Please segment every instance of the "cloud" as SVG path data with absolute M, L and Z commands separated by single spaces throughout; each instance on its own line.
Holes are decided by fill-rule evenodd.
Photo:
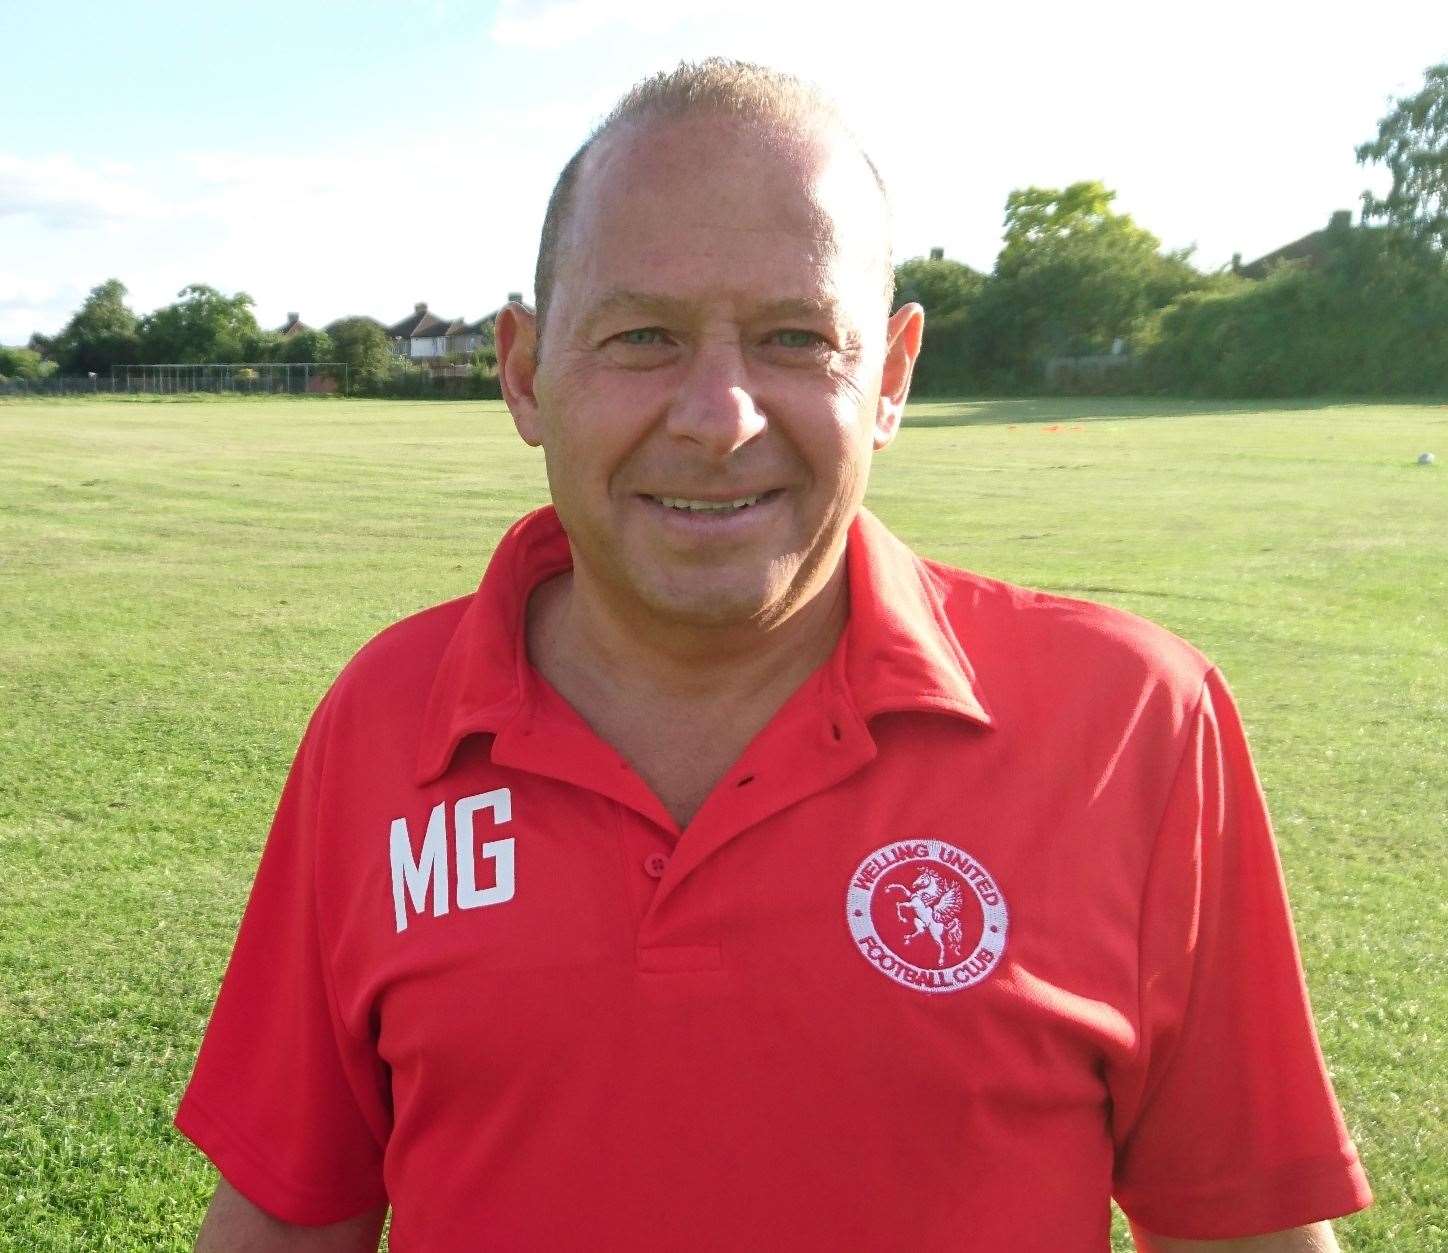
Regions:
M 73 284 L 0 270 L 0 344 L 23 345 L 36 329 L 57 329 L 63 324 L 78 298 L 78 292 Z
M 71 294 L 68 288 L 50 281 L 23 276 L 10 272 L 0 271 L 0 310 L 28 309 L 45 307 L 54 301 Z
M 95 168 L 84 166 L 66 153 L 29 159 L 0 152 L 0 218 L 28 215 L 44 226 L 62 230 L 92 227 L 117 222 L 165 217 L 171 211 L 165 203 L 128 180 L 132 171 L 109 162 Z

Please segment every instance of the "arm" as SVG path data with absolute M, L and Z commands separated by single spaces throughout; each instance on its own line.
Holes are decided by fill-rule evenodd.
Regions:
M 1274 1233 L 1237 1239 L 1199 1241 L 1156 1236 L 1133 1223 L 1132 1230 L 1138 1253 L 1339 1253 L 1339 1248 L 1329 1223 L 1323 1222 Z
M 195 1244 L 196 1253 L 283 1253 L 294 1250 L 307 1253 L 376 1253 L 386 1212 L 383 1208 L 338 1223 L 320 1227 L 299 1226 L 277 1219 L 255 1205 L 221 1177 Z

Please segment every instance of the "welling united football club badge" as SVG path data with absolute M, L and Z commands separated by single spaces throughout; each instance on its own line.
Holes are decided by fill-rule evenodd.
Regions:
M 891 980 L 925 993 L 956 992 L 981 982 L 999 966 L 1007 939 L 1008 913 L 1001 889 L 973 857 L 953 845 L 935 839 L 909 839 L 881 847 L 861 861 L 850 880 L 846 898 L 846 920 L 858 951 L 870 964 Z

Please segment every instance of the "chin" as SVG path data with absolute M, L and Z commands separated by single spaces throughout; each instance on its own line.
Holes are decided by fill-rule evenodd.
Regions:
M 784 589 L 760 587 L 726 587 L 701 581 L 699 585 L 639 588 L 640 598 L 658 618 L 682 625 L 703 628 L 723 628 L 761 622 L 780 614 L 784 599 Z

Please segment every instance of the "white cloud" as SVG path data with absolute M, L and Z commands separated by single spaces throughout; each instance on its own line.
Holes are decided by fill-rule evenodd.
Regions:
M 321 325 L 344 313 L 365 313 L 391 322 L 425 299 L 441 315 L 475 318 L 498 307 L 509 289 L 526 288 L 531 273 L 532 249 L 542 209 L 524 152 L 501 150 L 486 137 L 460 144 L 454 140 L 405 140 L 306 158 L 216 151 L 193 154 L 184 164 L 194 177 L 188 195 L 189 212 L 211 230 L 208 245 L 187 258 L 198 279 L 229 290 L 243 289 L 258 298 L 257 316 L 264 325 L 279 324 L 284 311 L 297 310 L 310 325 Z M 540 175 L 553 156 L 534 159 Z
M 89 168 L 65 153 L 29 158 L 0 153 L 0 218 L 26 215 L 49 227 L 59 229 L 85 228 L 112 222 L 165 217 L 171 212 L 166 203 L 129 180 L 131 171 L 108 162 Z
M 1027 12 L 922 0 L 897 11 L 840 0 L 829 6 L 780 0 L 501 0 L 483 46 L 469 49 L 470 74 L 429 85 L 456 107 L 409 125 L 368 117 L 346 132 L 263 140 L 219 117 L 212 132 L 235 137 L 236 150 L 127 152 L 125 162 L 0 154 L 0 226 L 6 238 L 0 286 L 0 342 L 22 342 L 32 329 L 57 330 L 90 288 L 113 274 L 128 284 L 137 313 L 168 303 L 188 281 L 252 293 L 264 326 L 297 309 L 312 326 L 351 311 L 394 320 L 423 299 L 440 315 L 477 317 L 529 282 L 546 195 L 563 162 L 624 89 L 641 76 L 681 60 L 721 54 L 777 65 L 815 81 L 840 101 L 895 193 L 901 256 L 941 244 L 950 255 L 988 268 L 998 247 L 1002 206 L 1010 188 L 1099 177 L 1120 192 L 1119 207 L 1175 246 L 1198 240 L 1204 265 L 1262 253 L 1323 223 L 1332 209 L 1351 207 L 1374 173 L 1353 164 L 1352 145 L 1368 135 L 1390 92 L 1414 87 L 1430 46 L 1448 46 L 1448 7 L 1421 0 L 1413 40 L 1363 42 L 1352 30 L 1240 0 L 1226 0 L 1209 16 L 1133 0 L 1105 13 L 1048 0 Z M 474 8 L 437 1 L 429 11 L 438 22 Z
M 11 272 L 0 271 L 0 309 L 13 309 L 23 307 L 42 307 L 66 293 L 65 288 L 52 281 L 21 275 Z

